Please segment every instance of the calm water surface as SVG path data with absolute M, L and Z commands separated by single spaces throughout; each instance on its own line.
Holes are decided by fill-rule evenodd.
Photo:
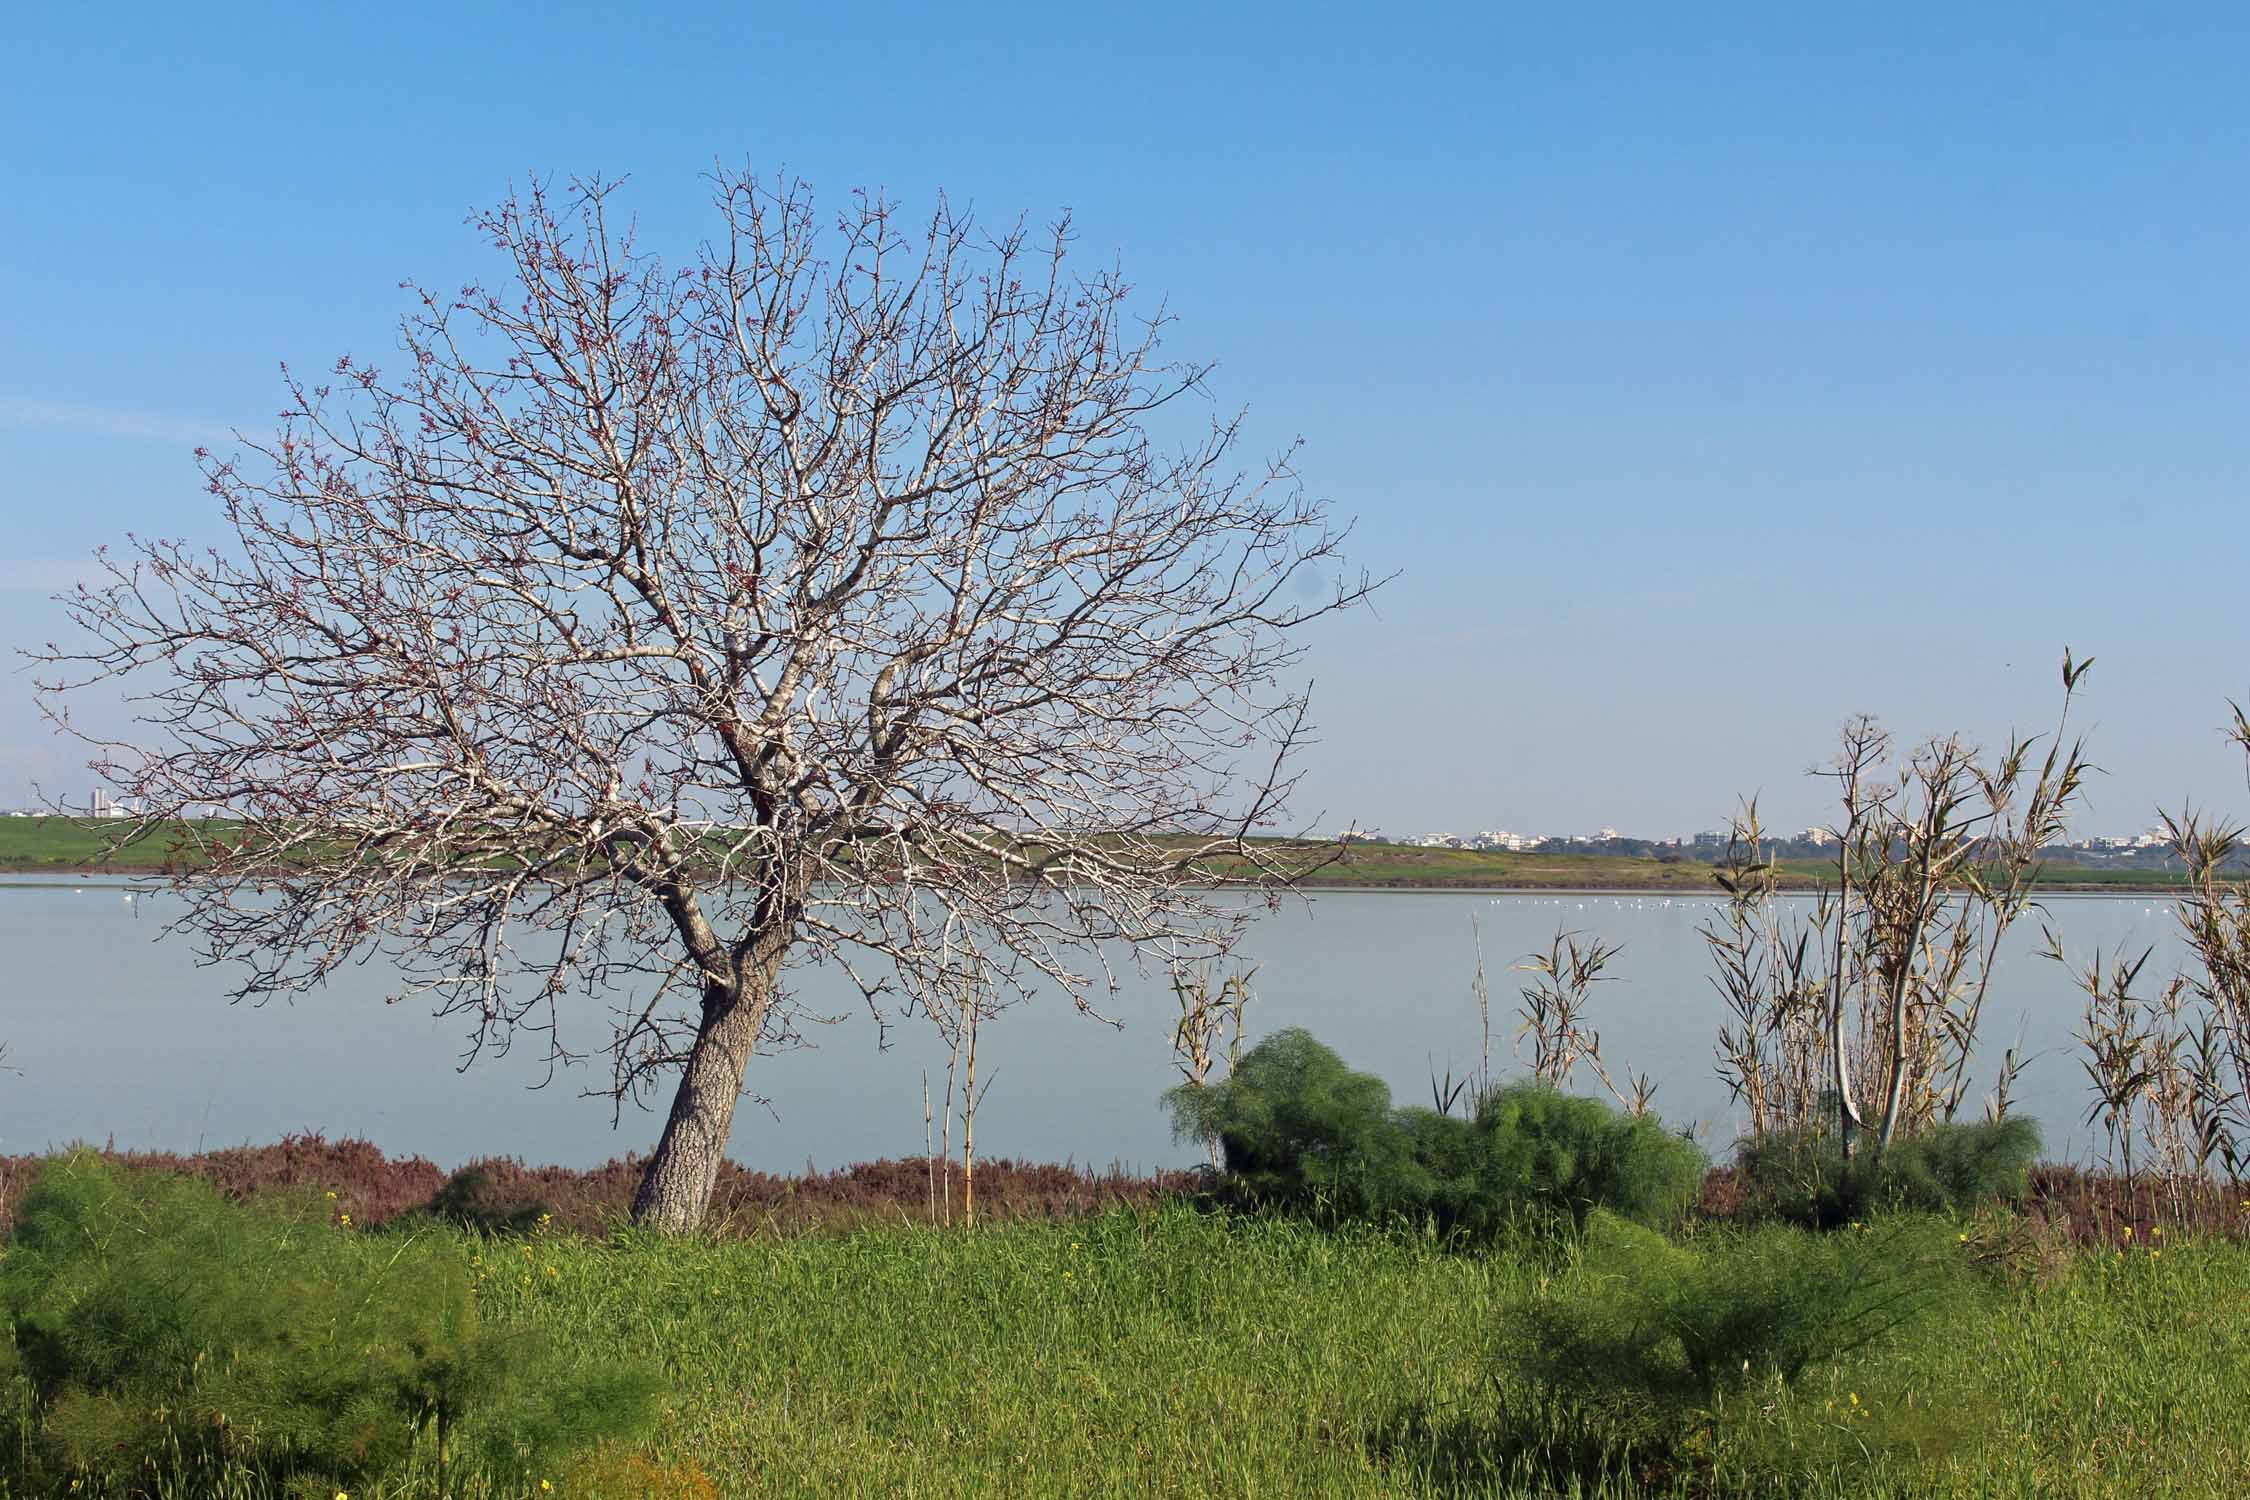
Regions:
M 654 1144 L 662 1114 L 629 1108 L 613 1129 L 608 1102 L 580 1096 L 608 1076 L 595 1061 L 535 1088 L 546 1072 L 535 1041 L 461 1073 L 462 1024 L 384 1002 L 388 975 L 354 970 L 320 994 L 259 1009 L 227 1003 L 224 974 L 197 966 L 181 938 L 156 941 L 169 898 L 108 884 L 0 877 L 0 1033 L 17 1073 L 0 1075 L 0 1153 L 36 1150 L 77 1139 L 173 1150 L 268 1142 L 295 1130 L 361 1137 L 450 1166 L 484 1154 L 585 1166 Z M 1329 892 L 1259 919 L 1241 953 L 1257 969 L 1249 1035 L 1300 1024 L 1391 1084 L 1399 1103 L 1427 1102 L 1432 1072 L 1472 1070 L 1479 1050 L 1471 918 L 1481 925 L 1493 995 L 1496 1065 L 1509 1066 L 1518 961 L 1564 926 L 1625 945 L 1591 1011 L 1609 1062 L 1656 1078 L 1658 1110 L 1723 1144 L 1736 1128 L 1711 1052 L 1721 1013 L 1697 926 L 1715 913 L 1711 900 L 1664 896 Z M 1189 1161 L 1195 1151 L 1172 1143 L 1157 1097 L 1175 1078 L 1168 1051 L 1176 1012 L 1168 987 L 1152 975 L 1105 1008 L 1125 1023 L 1115 1031 L 1054 999 L 1004 1012 L 981 1033 L 980 1073 L 994 1084 L 978 1116 L 979 1155 L 1151 1166 Z M 750 1084 L 731 1154 L 765 1170 L 830 1167 L 923 1149 L 922 1072 L 942 1090 L 945 1053 L 922 1022 L 893 1025 L 887 1049 L 853 993 L 817 969 L 792 976 L 809 1008 L 852 1018 L 808 1029 L 809 1048 L 754 1061 Z M 2050 1154 L 2071 1154 L 2085 1139 L 2086 1084 L 2070 1036 L 2080 1005 L 2064 971 L 2042 957 L 2036 919 L 2013 932 L 1987 1007 L 1986 1044 L 1993 1058 L 2020 1035 L 2037 1058 L 2018 1087 L 2023 1106 L 2047 1126 Z M 2155 944 L 2150 973 L 2169 972 L 2181 952 L 2169 903 L 2161 897 L 2055 897 L 2048 917 L 2075 953 Z M 606 1018 L 587 1009 L 573 1042 L 594 1043 Z

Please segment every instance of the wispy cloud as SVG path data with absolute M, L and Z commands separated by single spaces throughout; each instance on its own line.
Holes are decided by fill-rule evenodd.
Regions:
M 97 436 L 187 444 L 216 445 L 232 442 L 232 434 L 222 425 L 143 412 L 25 398 L 0 396 L 0 426 L 66 431 Z

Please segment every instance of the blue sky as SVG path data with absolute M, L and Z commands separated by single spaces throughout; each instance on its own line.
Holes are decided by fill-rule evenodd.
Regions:
M 1175 352 L 1218 361 L 1217 400 L 1250 409 L 1250 458 L 1303 435 L 1306 483 L 1359 521 L 1359 560 L 1400 575 L 1375 612 L 1322 631 L 1310 662 L 1322 732 L 1297 810 L 1321 823 L 1678 833 L 1718 823 L 1746 791 L 1792 827 L 1824 814 L 1803 774 L 1850 711 L 1873 710 L 1904 735 L 1958 727 L 1989 739 L 2046 721 L 2064 644 L 2100 659 L 2085 691 L 2099 780 L 2086 831 L 2132 831 L 2186 796 L 2245 811 L 2240 765 L 2215 734 L 2228 698 L 2250 694 L 2250 94 L 2250 7 L 2209 6 L 824 6 L 486 7 L 18 7 L 0 117 L 7 207 L 0 211 L 0 643 L 43 641 L 63 628 L 46 594 L 128 529 L 219 539 L 187 451 L 207 434 L 271 421 L 278 365 L 387 352 L 406 276 L 445 285 L 494 269 L 461 218 L 525 174 L 624 173 L 648 244 L 681 256 L 710 225 L 701 178 L 716 157 L 801 173 L 827 198 L 866 184 L 921 206 L 940 188 L 991 217 L 1074 211 L 1084 249 L 1172 302 Z M 80 783 L 15 670 L 0 678 L 0 803 Z

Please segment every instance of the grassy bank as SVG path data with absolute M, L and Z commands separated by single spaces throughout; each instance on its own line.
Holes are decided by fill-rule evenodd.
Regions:
M 47 816 L 0 819 L 0 870 L 17 873 L 64 872 L 103 870 L 119 873 L 142 874 L 164 869 L 175 854 L 169 839 L 144 840 L 114 854 L 105 853 L 110 831 L 69 818 Z
M 868 1496 L 1408 1496 L 1528 1494 L 1902 1496 L 2229 1496 L 2249 1489 L 2250 1249 L 2182 1241 L 2154 1253 L 2078 1255 L 2045 1281 L 1995 1279 L 1975 1301 L 1800 1381 L 1721 1404 L 1671 1456 L 1606 1472 L 1577 1458 L 1581 1436 L 1496 1353 L 1495 1334 L 1512 1305 L 1580 1290 L 1589 1272 L 1563 1250 L 1454 1254 L 1408 1235 L 1224 1218 L 1173 1206 L 977 1231 L 896 1228 L 723 1242 L 618 1236 L 602 1242 L 549 1229 L 493 1239 L 443 1227 L 419 1233 L 455 1237 L 484 1317 L 540 1338 L 574 1364 L 651 1366 L 670 1394 L 651 1440 L 548 1475 L 468 1479 L 468 1495 Z M 434 1470 L 355 1491 L 355 1500 L 441 1494 Z M 399 1234 L 334 1228 L 365 1239 L 369 1275 L 378 1275 Z M 157 1471 L 137 1494 L 190 1494 Z
M 1697 894 L 1714 891 L 1711 865 L 1694 862 L 1561 853 L 1502 853 L 1361 843 L 1350 847 L 1303 882 L 1312 887 L 1491 890 L 1614 890 Z M 111 830 L 63 817 L 0 818 L 0 872 L 147 874 L 196 865 L 195 840 L 228 833 L 234 825 L 222 822 L 163 828 L 112 855 L 104 852 Z M 2042 887 L 2060 890 L 2135 890 L 2168 888 L 2178 880 L 2161 872 L 2053 866 L 2043 874 Z M 1823 880 L 1824 866 L 1807 863 L 1783 866 L 1785 889 L 1813 889 Z M 1226 862 L 1213 862 L 1214 874 L 1231 873 Z
M 288 1283 L 290 1258 L 352 1302 L 397 1297 L 401 1263 L 418 1301 L 452 1278 L 496 1337 L 526 1340 L 556 1370 L 645 1372 L 660 1393 L 653 1431 L 533 1473 L 438 1467 L 427 1448 L 384 1478 L 352 1481 L 353 1500 L 499 1497 L 1371 1495 L 2229 1496 L 2250 1491 L 2250 1248 L 2244 1187 L 2187 1212 L 2144 1185 L 2051 1170 L 2022 1208 L 1946 1221 L 1874 1221 L 1858 1235 L 1919 1234 L 1903 1288 L 1950 1288 L 1886 1338 L 1817 1358 L 1795 1382 L 1763 1376 L 1667 1413 L 1654 1430 L 1640 1401 L 1560 1400 L 1508 1336 L 1527 1307 L 1618 1303 L 1676 1258 L 1846 1241 L 1739 1221 L 1723 1172 L 1658 1261 L 1620 1260 L 1575 1237 L 1505 1238 L 1493 1249 L 1446 1248 L 1421 1231 L 1200 1212 L 1169 1183 L 994 1164 L 979 1199 L 1012 1218 L 971 1228 L 920 1224 L 922 1163 L 886 1163 L 810 1180 L 732 1174 L 715 1234 L 669 1240 L 623 1229 L 617 1196 L 631 1163 L 581 1173 L 487 1163 L 477 1193 L 452 1193 L 427 1162 L 303 1137 L 276 1147 L 129 1162 L 203 1177 L 237 1200 L 305 1203 L 291 1242 L 254 1274 Z M 126 1484 L 90 1482 L 70 1494 L 275 1500 L 274 1481 L 182 1473 L 158 1452 Z M 0 1500 L 64 1490 L 30 1487 L 0 1441 Z M 40 1160 L 0 1159 L 0 1199 L 14 1199 Z M 30 1409 L 0 1366 L 0 1435 Z
M 1122 1211 L 1087 1223 L 952 1234 L 897 1230 L 741 1244 L 532 1242 L 530 1274 L 494 1278 L 493 1308 L 605 1357 L 658 1355 L 680 1395 L 658 1443 L 666 1459 L 693 1461 L 728 1495 L 1314 1495 L 1543 1493 L 1584 1479 L 1615 1494 L 2222 1495 L 2249 1490 L 2250 1253 L 2238 1246 L 2180 1246 L 2165 1254 L 2083 1257 L 2052 1285 L 2004 1287 L 1975 1308 L 1809 1379 L 1793 1391 L 1763 1391 L 1716 1414 L 1697 1457 L 1667 1472 L 1583 1477 L 1557 1455 L 1540 1398 L 1493 1358 L 1502 1309 L 1579 1273 L 1536 1254 L 1456 1255 L 1392 1235 L 1334 1234 L 1276 1222 L 1234 1222 L 1174 1211 Z

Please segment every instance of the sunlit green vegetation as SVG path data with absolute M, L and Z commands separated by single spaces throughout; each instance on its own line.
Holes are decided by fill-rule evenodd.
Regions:
M 165 831 L 156 836 L 140 838 L 112 853 L 110 844 L 128 825 L 121 821 L 107 826 L 59 816 L 0 818 L 0 869 L 19 872 L 92 870 L 96 868 L 123 873 L 145 873 L 165 868 L 190 847 L 195 830 L 230 831 L 234 825 L 215 822 Z
M 879 1496 L 1407 1495 L 2235 1495 L 2250 1487 L 2250 1248 L 2218 1240 L 2073 1251 L 2035 1275 L 2006 1254 L 2008 1221 L 1905 1220 L 1871 1225 L 1850 1245 L 1797 1230 L 1707 1227 L 1666 1243 L 1645 1230 L 1465 1254 L 1418 1232 L 1197 1212 L 1184 1206 L 979 1230 L 883 1229 L 722 1242 L 620 1233 L 599 1241 L 537 1227 L 513 1237 L 403 1220 L 378 1231 L 325 1221 L 304 1250 L 326 1273 L 348 1264 L 372 1292 L 394 1256 L 414 1257 L 434 1297 L 447 1274 L 469 1286 L 481 1328 L 540 1346 L 561 1370 L 653 1370 L 664 1394 L 654 1428 L 633 1440 L 510 1472 L 469 1456 L 441 1466 L 425 1441 L 389 1470 L 353 1483 L 353 1498 L 465 1495 Z M 160 1457 L 125 1486 L 87 1481 L 74 1494 L 279 1496 L 286 1475 L 186 1475 Z M 0 1494 L 66 1493 L 66 1481 L 26 1483 L 20 1425 L 0 1454 Z M 1526 1329 L 1572 1339 L 1588 1358 L 1564 1370 L 1523 1350 Z M 1763 1298 L 1796 1313 L 1769 1336 L 1741 1330 Z M 1748 1372 L 1686 1359 L 1746 1339 Z M 34 1414 L 21 1384 L 4 1398 L 15 1424 Z
M 1261 1041 L 1217 1084 L 1185 1083 L 1165 1096 L 1180 1134 L 1219 1149 L 1225 1171 L 1217 1195 L 1241 1206 L 1290 1212 L 1328 1222 L 1350 1219 L 1418 1223 L 1463 1244 L 1499 1239 L 1531 1225 L 1582 1228 L 1590 1212 L 1605 1211 L 1654 1227 L 1675 1223 L 1695 1199 L 1709 1165 L 1703 1151 L 1649 1114 L 1625 1114 L 1597 1098 L 1567 1095 L 1534 1079 L 1474 1092 L 1463 1109 L 1392 1108 L 1389 1089 L 1377 1076 L 1349 1069 L 1338 1055 L 1300 1028 L 1284 1028 Z

